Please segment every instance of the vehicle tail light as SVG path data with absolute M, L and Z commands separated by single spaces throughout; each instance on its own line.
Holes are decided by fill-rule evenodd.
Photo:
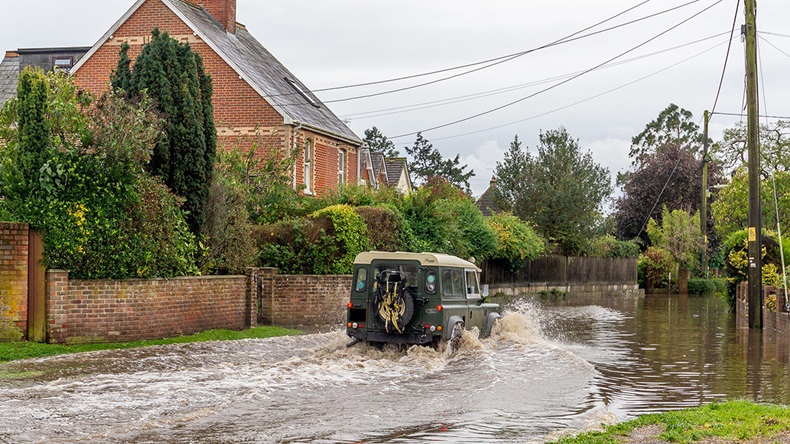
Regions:
M 437 311 L 441 311 L 443 310 L 443 306 L 442 305 L 438 305 L 437 307 Z
M 437 331 L 442 331 L 442 326 L 437 326 Z
M 347 305 L 347 306 L 349 309 L 353 307 L 353 303 L 351 302 L 350 301 Z
M 358 328 L 362 329 L 364 328 L 364 324 L 360 323 L 359 325 L 358 323 Z
M 348 328 L 351 328 L 352 327 L 352 323 L 349 322 L 347 325 Z

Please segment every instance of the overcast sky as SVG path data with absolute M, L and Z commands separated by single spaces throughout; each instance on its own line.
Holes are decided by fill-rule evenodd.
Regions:
M 475 1 L 465 0 L 238 0 L 237 20 L 312 90 L 384 80 L 455 67 L 541 47 L 630 9 L 634 9 L 582 34 L 606 29 L 678 6 L 676 10 L 610 31 L 530 53 L 486 69 L 422 87 L 360 99 L 330 102 L 417 85 L 483 66 L 367 87 L 316 92 L 360 137 L 375 124 L 387 137 L 406 135 L 395 140 L 400 145 L 412 145 L 416 132 L 487 113 L 460 123 L 422 133 L 446 158 L 457 155 L 477 173 L 471 182 L 474 194 L 479 196 L 487 186 L 495 168 L 516 134 L 534 154 L 539 132 L 563 127 L 613 175 L 628 168 L 630 140 L 672 102 L 692 112 L 700 124 L 703 110 L 713 108 L 737 3 L 740 7 L 726 75 L 716 111 L 736 114 L 742 111 L 744 84 L 744 46 L 739 36 L 744 17 L 743 0 L 559 0 L 544 1 L 504 0 Z M 2 0 L 3 25 L 0 29 L 0 50 L 40 47 L 93 45 L 135 0 Z M 763 114 L 790 117 L 790 3 L 786 0 L 759 0 L 758 19 Z M 715 138 L 741 118 L 715 115 L 711 123 L 711 135 Z M 707 11 L 638 48 L 633 49 L 709 7 Z M 612 66 L 570 78 L 614 58 Z M 497 111 L 488 111 L 518 101 Z

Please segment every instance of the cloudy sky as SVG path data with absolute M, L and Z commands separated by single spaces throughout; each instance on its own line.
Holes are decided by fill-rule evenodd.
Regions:
M 717 112 L 741 114 L 744 94 L 744 46 L 739 36 L 744 17 L 743 0 L 553 0 L 549 1 L 499 0 L 479 1 L 463 0 L 238 0 L 237 20 L 313 91 L 449 70 L 442 73 L 361 87 L 316 92 L 359 135 L 374 125 L 400 145 L 411 145 L 418 130 L 447 157 L 458 155 L 477 173 L 471 184 L 475 195 L 481 195 L 515 134 L 533 151 L 540 132 L 564 126 L 613 175 L 628 168 L 630 139 L 672 102 L 694 113 L 700 124 L 703 111 L 713 107 L 724 63 L 737 4 L 741 2 Z M 2 0 L 3 25 L 0 29 L 0 49 L 93 45 L 135 0 Z M 759 0 L 758 11 L 762 114 L 790 117 L 790 3 L 786 0 Z M 715 115 L 710 125 L 713 138 L 740 120 L 739 116 Z M 535 50 L 492 66 L 474 63 Z M 538 49 L 572 35 L 575 41 Z

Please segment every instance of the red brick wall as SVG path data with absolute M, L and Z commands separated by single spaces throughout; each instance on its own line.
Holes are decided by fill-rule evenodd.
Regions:
M 12 223 L 0 222 L 0 300 L 4 309 L 0 311 L 0 324 L 12 322 L 20 329 L 24 335 L 27 331 L 27 306 L 28 284 L 28 258 L 29 228 L 27 223 Z
M 264 157 L 272 147 L 279 147 L 282 152 L 289 153 L 293 128 L 284 124 L 283 117 L 235 71 L 167 7 L 161 1 L 149 0 L 144 3 L 80 68 L 74 75 L 77 85 L 98 95 L 108 88 L 111 73 L 116 67 L 121 43 L 127 41 L 130 45 L 129 56 L 133 61 L 139 54 L 143 44 L 149 41 L 151 31 L 155 26 L 181 41 L 188 41 L 190 45 L 203 59 L 205 68 L 213 80 L 213 97 L 214 115 L 220 149 L 229 150 L 237 146 L 247 151 L 255 142 L 259 147 L 259 157 Z M 353 147 L 336 140 L 327 138 L 321 150 L 316 149 L 316 160 L 320 166 L 325 160 L 332 162 L 331 150 L 335 151 L 334 163 L 327 164 L 316 172 L 315 186 L 320 193 L 337 186 L 337 165 L 336 154 L 337 146 L 344 146 L 349 153 L 347 183 L 356 183 L 356 156 Z M 301 160 L 297 165 L 297 186 L 303 183 Z M 210 0 L 219 4 L 226 0 Z M 219 12 L 223 7 L 216 6 Z
M 248 300 L 248 277 L 242 276 L 189 277 L 168 279 L 91 280 L 68 280 L 68 272 L 60 270 L 47 270 L 49 343 L 127 341 L 170 337 L 213 329 L 242 329 L 250 325 L 250 304 Z
M 333 276 L 315 275 L 279 275 L 270 273 L 262 283 L 262 314 L 263 322 L 268 324 L 290 326 L 334 326 L 341 325 L 345 320 L 345 315 L 352 282 L 352 275 L 337 275 Z

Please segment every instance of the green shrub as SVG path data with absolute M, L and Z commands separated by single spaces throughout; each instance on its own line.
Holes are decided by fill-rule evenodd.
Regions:
M 545 252 L 546 248 L 545 242 L 532 227 L 511 214 L 501 214 L 486 218 L 486 224 L 496 233 L 498 240 L 498 247 L 492 257 L 508 260 L 512 270 L 521 269 L 528 260 L 536 259 Z
M 315 219 L 327 218 L 330 222 L 331 231 L 327 232 L 334 238 L 337 256 L 333 257 L 329 269 L 329 274 L 350 274 L 353 269 L 353 262 L 357 254 L 370 249 L 366 223 L 349 205 L 332 205 L 314 213 L 309 216 Z
M 371 249 L 379 251 L 411 251 L 411 247 L 414 243 L 413 236 L 407 222 L 403 216 L 394 206 L 388 205 L 383 205 L 379 206 L 362 206 L 355 209 L 356 213 L 365 221 L 366 226 Z
M 640 274 L 642 274 L 644 280 L 639 283 L 643 285 L 648 289 L 666 285 L 669 272 L 672 270 L 674 265 L 672 256 L 668 251 L 654 247 L 650 247 L 638 258 L 638 268 L 642 270 Z
M 688 294 L 709 294 L 716 293 L 717 289 L 716 283 L 712 279 L 696 278 L 690 278 L 688 284 Z
M 220 166 L 215 168 L 205 212 L 206 222 L 202 230 L 202 234 L 208 250 L 208 254 L 201 266 L 202 271 L 223 274 L 243 274 L 245 267 L 252 266 L 256 251 L 254 242 L 252 238 L 252 225 L 250 224 L 244 189 L 234 184 L 228 177 L 225 169 Z
M 86 114 L 83 110 L 90 100 L 86 95 L 79 92 L 68 77 L 56 72 L 45 77 L 41 73 L 32 75 L 48 84 L 47 94 L 36 96 L 22 90 L 18 102 L 44 101 L 43 110 L 50 132 L 40 131 L 34 134 L 28 131 L 30 116 L 20 115 L 15 104 L 3 106 L 0 131 L 6 144 L 2 151 L 3 160 L 0 178 L 3 211 L 10 219 L 27 222 L 44 233 L 45 259 L 48 267 L 69 269 L 73 278 L 167 277 L 195 273 L 194 258 L 195 242 L 184 221 L 181 203 L 159 182 L 144 173 L 143 167 L 150 157 L 152 147 L 160 134 L 161 123 L 151 110 L 151 104 L 143 96 L 138 103 L 130 103 L 111 92 L 103 95 Z M 14 125 L 18 118 L 25 124 Z
M 638 242 L 634 240 L 624 241 L 617 240 L 613 235 L 603 235 L 592 238 L 584 253 L 588 256 L 617 258 L 638 257 L 641 252 L 640 246 Z
M 329 274 L 331 270 L 331 263 L 337 254 L 337 248 L 333 239 L 327 234 L 328 224 L 328 218 L 318 221 L 306 218 L 289 220 L 260 227 L 254 231 L 253 238 L 257 241 L 258 251 L 255 265 L 263 267 L 276 267 L 282 274 Z

